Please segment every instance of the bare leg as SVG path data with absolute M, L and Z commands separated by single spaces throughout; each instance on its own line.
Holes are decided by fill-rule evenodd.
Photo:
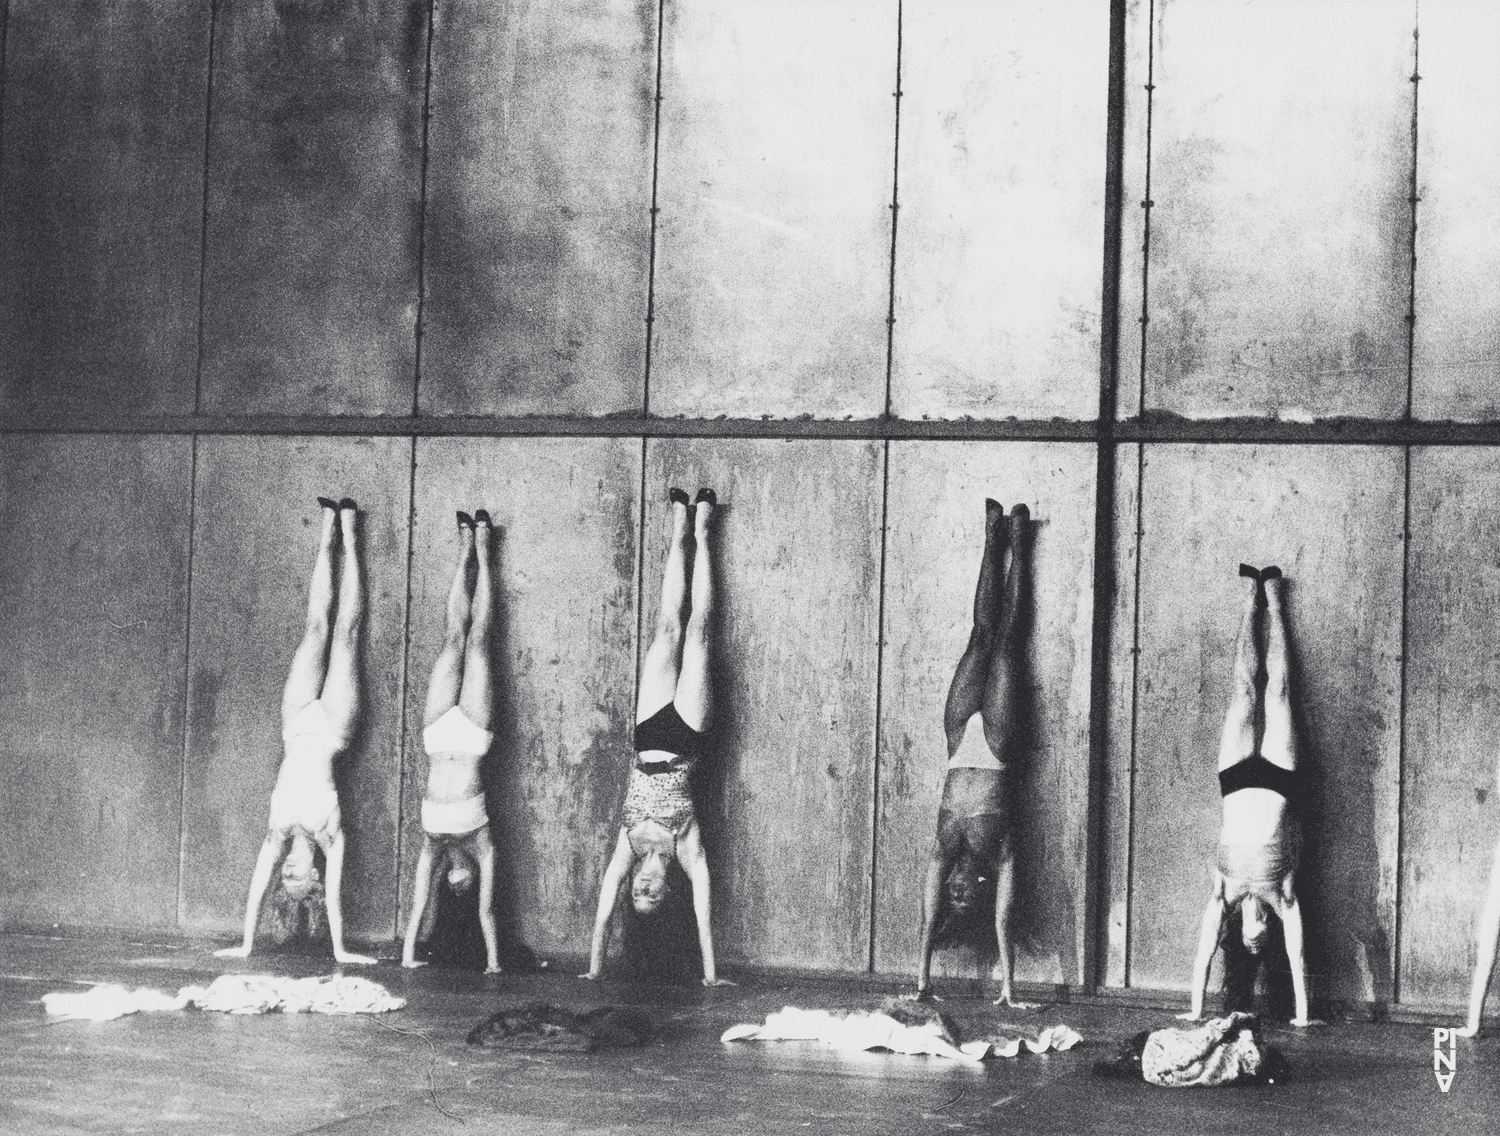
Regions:
M 1500 938 L 1500 843 L 1497 843 L 1486 897 L 1476 929 L 1476 961 L 1471 987 L 1467 1023 L 1458 1031 L 1460 1036 L 1473 1037 L 1479 1033 L 1486 994 L 1496 961 L 1497 942 Z
M 675 698 L 682 638 L 682 614 L 687 597 L 686 550 L 688 531 L 687 505 L 674 502 L 671 507 L 673 529 L 663 575 L 661 602 L 655 634 L 642 663 L 640 686 L 637 703 L 637 722 L 642 722 Z
M 1260 587 L 1255 580 L 1244 580 L 1245 594 L 1243 613 L 1238 636 L 1229 704 L 1222 732 L 1217 768 L 1221 772 L 1255 754 L 1255 713 L 1259 699 L 1255 681 L 1260 661 L 1254 631 L 1257 594 Z
M 294 654 L 284 689 L 281 712 L 283 724 L 318 697 L 324 684 L 329 635 L 334 596 L 332 558 L 338 531 L 338 512 L 325 506 L 322 510 L 320 537 L 310 585 L 304 635 Z
M 470 626 L 471 604 L 468 582 L 468 567 L 475 554 L 475 537 L 467 526 L 459 526 L 460 550 L 447 602 L 444 641 L 431 671 L 424 713 L 424 725 L 431 725 L 458 703 L 464 674 L 465 648 Z
M 246 906 L 242 942 L 240 946 L 222 949 L 214 952 L 217 957 L 247 958 L 251 952 L 263 902 L 273 876 L 283 859 L 288 841 L 284 833 L 271 832 L 267 834 L 259 851 L 256 865 L 253 871 Z
M 487 826 L 478 830 L 471 839 L 473 850 L 479 869 L 478 913 L 481 930 L 486 948 L 486 973 L 501 973 L 498 957 L 498 937 L 493 907 L 494 901 L 496 852 Z
M 414 890 L 403 947 L 401 965 L 412 969 L 426 964 L 415 959 L 415 950 L 421 928 L 434 895 L 435 858 L 433 854 L 431 838 L 424 836 L 414 879 Z
M 988 663 L 988 674 L 984 689 L 982 720 L 986 740 L 993 755 L 1004 764 L 1009 758 L 1015 723 L 1015 678 L 1020 647 L 1020 609 L 1027 571 L 1026 528 L 1029 522 L 1029 509 L 1018 503 L 1011 513 L 1009 528 L 1010 562 L 1005 576 L 1003 606 Z
M 713 557 L 709 534 L 714 505 L 707 501 L 699 501 L 695 507 L 695 556 L 693 565 L 691 610 L 683 642 L 681 667 L 673 701 L 685 724 L 699 732 L 705 730 L 712 716 L 711 684 L 709 660 L 710 625 L 714 614 L 715 588 Z
M 993 501 L 986 499 L 985 544 L 975 593 L 972 628 L 968 643 L 957 667 L 947 695 L 944 714 L 944 726 L 950 758 L 957 750 L 971 717 L 981 711 L 984 702 L 986 681 L 997 630 L 1001 571 L 1006 541 L 1006 530 L 1003 508 Z
M 1191 1011 L 1177 1016 L 1182 1020 L 1195 1021 L 1202 1019 L 1204 1001 L 1212 960 L 1216 951 L 1226 909 L 1225 898 L 1225 882 L 1223 876 L 1215 870 L 1214 888 L 1203 915 L 1191 984 Z
M 343 554 L 337 613 L 330 638 L 328 667 L 321 696 L 333 732 L 341 738 L 347 738 L 354 730 L 359 710 L 359 693 L 357 675 L 359 640 L 364 614 L 363 573 L 358 551 L 356 511 L 351 505 L 340 509 Z
M 1007 846 L 996 867 L 995 926 L 999 955 L 991 977 L 1001 982 L 1001 995 L 993 1004 L 1007 1006 L 1018 1009 L 1036 1009 L 1036 1004 L 1014 1001 L 1012 988 L 1014 963 L 1013 948 L 1008 926 L 1014 890 L 1014 852 Z
M 1264 587 L 1267 601 L 1266 658 L 1267 682 L 1264 707 L 1265 724 L 1260 754 L 1268 761 L 1291 770 L 1297 767 L 1296 745 L 1291 712 L 1288 667 L 1288 654 L 1282 578 L 1265 581 Z
M 490 730 L 494 715 L 491 658 L 495 601 L 491 567 L 491 526 L 486 519 L 477 524 L 474 537 L 474 546 L 477 565 L 475 585 L 471 606 L 471 622 L 464 654 L 462 683 L 459 704 L 464 714 L 477 725 Z
M 346 950 L 344 945 L 341 903 L 341 889 L 345 844 L 343 832 L 338 830 L 324 848 L 327 873 L 325 884 L 325 897 L 330 933 L 335 958 L 339 963 L 374 964 L 377 960 L 372 957 L 353 953 Z

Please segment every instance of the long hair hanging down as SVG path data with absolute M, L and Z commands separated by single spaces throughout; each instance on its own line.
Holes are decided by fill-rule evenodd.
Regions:
M 934 946 L 941 949 L 963 946 L 971 946 L 981 950 L 993 949 L 994 944 L 994 919 L 995 883 L 993 871 L 986 869 L 973 854 L 965 850 L 954 862 L 943 882 L 943 897 L 934 930 Z M 957 908 L 948 898 L 948 885 L 957 878 L 966 882 L 973 900 L 963 909 Z
M 285 871 L 274 881 L 270 906 L 265 919 L 268 933 L 278 945 L 284 944 L 304 933 L 309 940 L 320 938 L 326 930 L 326 895 L 320 872 L 314 862 L 311 845 L 305 836 L 294 837 L 293 848 L 289 851 L 288 860 L 293 863 L 306 865 L 305 872 L 295 872 L 290 880 Z

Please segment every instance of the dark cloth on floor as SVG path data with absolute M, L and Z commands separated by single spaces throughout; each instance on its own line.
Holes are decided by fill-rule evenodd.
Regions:
M 1212 1086 L 1247 1083 L 1275 1083 L 1285 1079 L 1290 1068 L 1279 1051 L 1262 1043 L 1257 1019 L 1251 1014 L 1234 1013 L 1226 1017 L 1213 1019 L 1193 1028 L 1167 1028 L 1152 1032 L 1144 1031 L 1123 1042 L 1113 1059 L 1095 1064 L 1095 1074 L 1140 1079 L 1164 1087 Z
M 624 1047 L 642 1045 L 654 1032 L 649 1017 L 637 1010 L 608 1006 L 582 1011 L 574 1011 L 546 1002 L 534 1002 L 525 1006 L 498 1011 L 475 1026 L 468 1035 L 467 1043 L 474 1046 L 542 1051 L 589 1052 L 601 1047 Z

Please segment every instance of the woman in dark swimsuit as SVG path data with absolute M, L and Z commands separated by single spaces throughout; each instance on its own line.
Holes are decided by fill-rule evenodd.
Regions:
M 635 734 L 636 757 L 631 769 L 619 836 L 602 881 L 586 978 L 597 979 L 602 973 L 612 919 L 621 887 L 628 875 L 633 906 L 644 916 L 658 911 L 667 895 L 669 864 L 676 858 L 691 881 L 705 986 L 730 984 L 716 974 L 711 928 L 710 875 L 690 792 L 690 775 L 704 747 L 704 733 L 710 721 L 709 625 L 714 603 L 713 568 L 707 533 L 717 498 L 711 489 L 700 489 L 694 504 L 694 556 L 690 615 L 684 627 L 682 616 L 688 600 L 687 572 L 689 499 L 681 489 L 671 489 L 673 533 L 664 572 L 658 628 L 642 663 Z
M 1237 905 L 1241 911 L 1243 944 L 1257 954 L 1266 939 L 1266 913 L 1274 911 L 1282 924 L 1295 998 L 1294 1026 L 1309 1026 L 1304 960 L 1302 920 L 1294 885 L 1301 840 L 1290 806 L 1297 793 L 1297 754 L 1289 699 L 1288 660 L 1282 573 L 1274 566 L 1259 570 L 1241 564 L 1239 573 L 1249 581 L 1237 645 L 1231 699 L 1221 738 L 1218 766 L 1223 805 L 1223 820 L 1212 894 L 1203 916 L 1192 981 L 1192 1010 L 1180 1017 L 1188 1021 L 1201 1019 L 1209 971 L 1226 915 Z M 1255 679 L 1261 662 L 1254 626 L 1263 595 L 1266 614 L 1265 649 L 1266 686 L 1262 708 Z M 1256 747 L 1256 709 L 1263 709 L 1264 729 Z
M 1026 569 L 1025 537 L 1030 513 L 1024 504 L 1015 505 L 1007 522 L 1002 505 L 986 498 L 985 546 L 975 595 L 972 632 L 949 689 L 944 716 L 949 765 L 938 817 L 937 844 L 930 858 L 923 897 L 918 996 L 929 994 L 932 954 L 940 942 L 959 938 L 985 906 L 986 894 L 994 893 L 994 924 L 1000 953 L 991 976 L 1002 984 L 997 1005 L 1033 1008 L 1013 1000 L 1013 952 L 1008 928 L 1015 874 L 1007 767 L 1017 741 L 1016 672 L 1020 647 L 1019 608 Z M 1007 546 L 1010 552 L 1008 570 L 1001 574 Z

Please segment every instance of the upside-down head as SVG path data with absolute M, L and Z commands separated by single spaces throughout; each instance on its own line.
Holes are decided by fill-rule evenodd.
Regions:
M 640 915 L 652 915 L 661 908 L 669 891 L 669 884 L 666 859 L 655 853 L 640 858 L 636 862 L 632 876 L 631 897 L 634 908 Z
M 1242 941 L 1246 949 L 1252 954 L 1259 954 L 1268 936 L 1267 909 L 1264 901 L 1253 895 L 1247 895 L 1240 904 Z
M 955 859 L 944 878 L 942 903 L 935 929 L 935 943 L 939 946 L 954 946 L 971 940 L 989 925 L 995 886 L 992 869 L 966 848 Z
M 477 875 L 474 863 L 465 852 L 451 847 L 447 852 L 448 862 L 446 877 L 450 889 L 457 895 L 464 895 L 473 885 Z
M 320 879 L 315 865 L 312 841 L 305 835 L 299 833 L 293 837 L 281 866 L 280 875 L 282 888 L 291 899 L 299 902 L 307 898 Z

